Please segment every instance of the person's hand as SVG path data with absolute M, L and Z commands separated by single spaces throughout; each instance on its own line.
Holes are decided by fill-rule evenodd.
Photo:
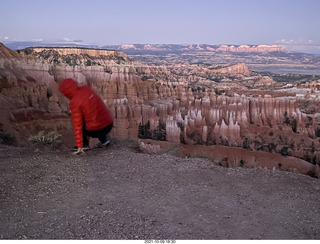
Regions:
M 84 152 L 83 148 L 78 148 L 78 150 L 72 154 L 76 155 L 85 154 L 85 150 Z

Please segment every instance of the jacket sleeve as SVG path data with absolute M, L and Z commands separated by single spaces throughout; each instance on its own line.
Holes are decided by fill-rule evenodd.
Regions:
M 73 104 L 70 104 L 71 115 L 72 119 L 74 133 L 76 146 L 79 147 L 77 148 L 83 147 L 83 118 L 80 106 L 77 106 Z

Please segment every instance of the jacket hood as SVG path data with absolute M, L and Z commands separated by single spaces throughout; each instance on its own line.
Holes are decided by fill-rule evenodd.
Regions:
M 72 79 L 65 79 L 60 83 L 59 88 L 60 92 L 64 95 L 69 99 L 71 99 L 77 91 L 78 90 L 78 86 L 76 82 Z

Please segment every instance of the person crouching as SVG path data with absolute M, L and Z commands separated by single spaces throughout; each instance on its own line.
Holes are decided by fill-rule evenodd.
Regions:
M 80 154 L 89 149 L 88 137 L 98 138 L 100 142 L 95 147 L 103 147 L 107 146 L 111 142 L 107 139 L 107 135 L 111 130 L 113 126 L 113 118 L 109 110 L 100 97 L 88 86 L 83 86 L 79 87 L 76 81 L 72 79 L 65 79 L 60 83 L 59 88 L 60 92 L 66 97 L 70 100 L 69 108 L 70 106 L 73 127 L 75 139 L 76 147 L 75 145 L 76 154 Z

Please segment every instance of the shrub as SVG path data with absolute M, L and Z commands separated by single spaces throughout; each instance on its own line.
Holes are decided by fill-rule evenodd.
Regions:
M 47 135 L 44 131 L 40 131 L 37 135 L 33 136 L 30 136 L 28 140 L 32 142 L 42 143 L 47 144 L 57 144 L 61 143 L 61 141 L 62 135 L 56 132 L 52 131 L 47 133 Z
M 150 121 L 149 121 L 144 125 L 143 125 L 140 123 L 138 127 L 138 138 L 143 139 L 151 139 L 161 141 L 165 141 L 166 139 L 166 125 L 163 123 L 159 123 L 159 125 L 154 130 L 150 130 Z
M 0 143 L 3 144 L 12 145 L 14 142 L 14 138 L 8 133 L 6 131 L 0 130 Z

